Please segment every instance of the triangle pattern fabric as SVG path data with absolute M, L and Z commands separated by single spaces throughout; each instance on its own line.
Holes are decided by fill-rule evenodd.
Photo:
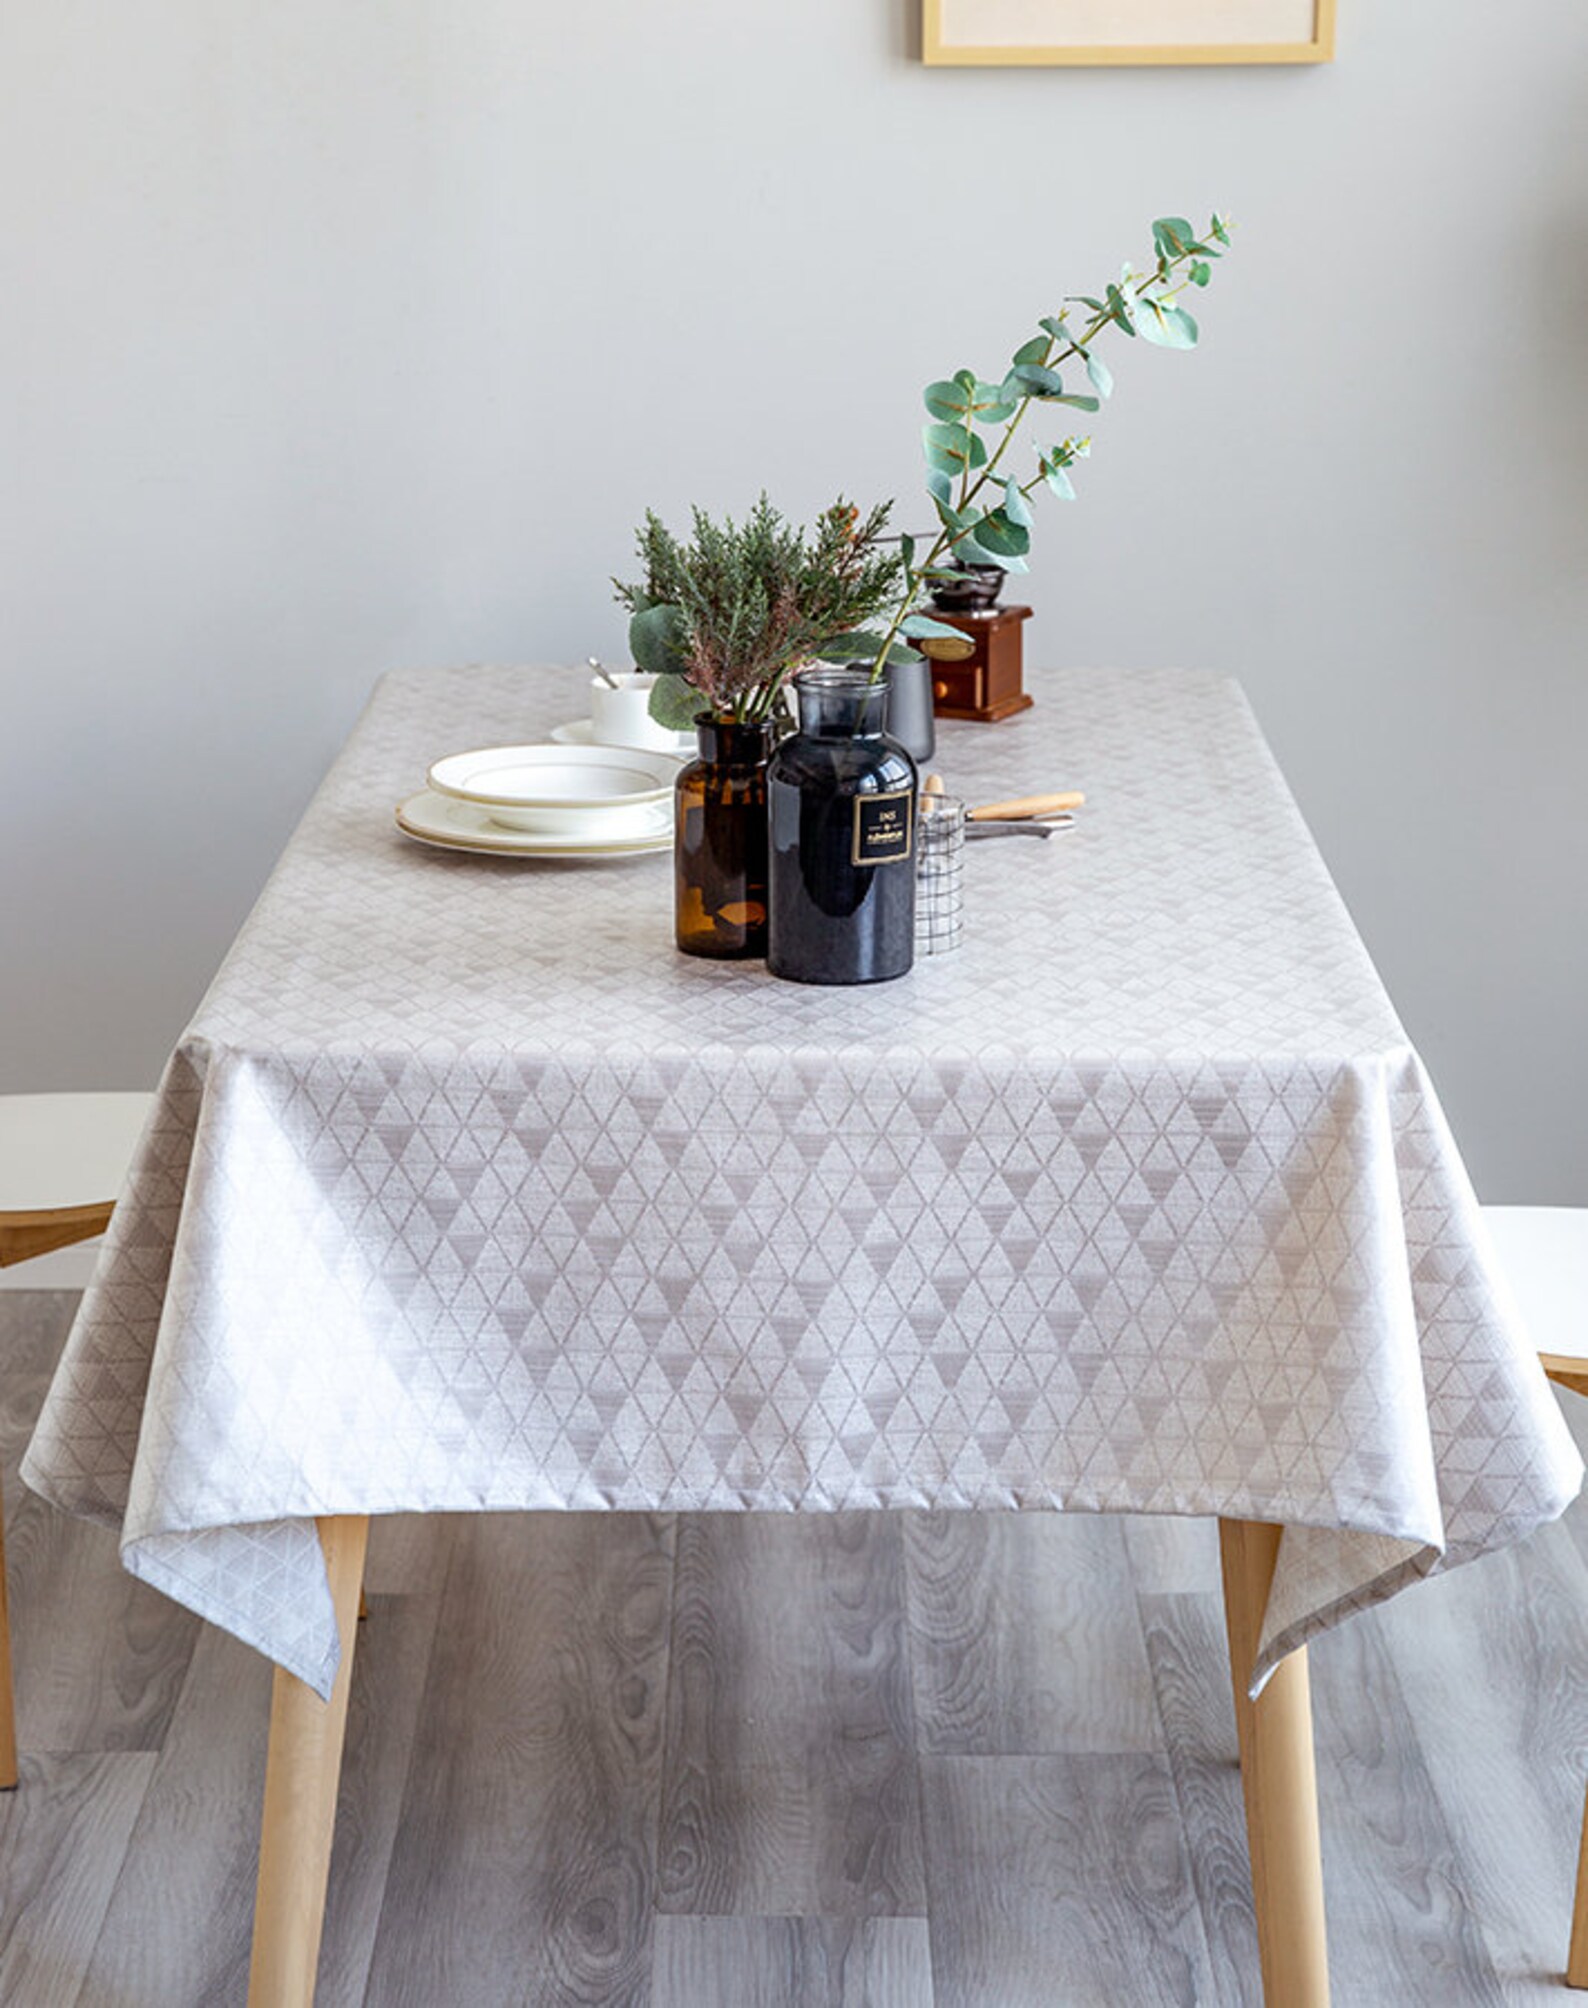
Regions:
M 566 672 L 478 668 L 388 677 L 315 800 L 178 1049 L 28 1455 L 26 1480 L 59 1505 L 118 1527 L 127 1565 L 327 1692 L 338 1655 L 313 1516 L 407 1510 L 945 1507 L 1217 1514 L 1286 1524 L 1257 1681 L 1290 1645 L 1425 1574 L 1518 1538 L 1571 1499 L 1583 1473 L 1510 1303 L 1439 1106 L 1235 684 L 1184 672 L 1045 676 L 1037 709 L 1004 728 L 947 727 L 940 764 L 971 799 L 1061 780 L 1089 792 L 1082 823 L 1061 842 L 980 846 L 967 866 L 965 945 L 888 986 L 822 991 L 674 953 L 666 862 L 554 865 L 419 850 L 393 829 L 390 808 L 452 747 L 531 738 L 567 709 Z

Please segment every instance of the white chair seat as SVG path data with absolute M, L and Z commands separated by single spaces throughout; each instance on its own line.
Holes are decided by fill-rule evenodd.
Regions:
M 134 1150 L 154 1098 L 145 1092 L 87 1092 L 0 1096 L 0 1214 L 52 1212 L 112 1203 L 120 1192 Z
M 1523 1314 L 1534 1349 L 1543 1354 L 1588 1358 L 1588 1208 L 1525 1206 L 1487 1206 L 1482 1210 L 1508 1281 Z

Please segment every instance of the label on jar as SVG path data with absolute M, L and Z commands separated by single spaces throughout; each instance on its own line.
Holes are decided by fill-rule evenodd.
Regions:
M 912 854 L 914 791 L 902 791 L 856 795 L 854 804 L 852 862 L 857 866 L 877 865 L 908 860 Z

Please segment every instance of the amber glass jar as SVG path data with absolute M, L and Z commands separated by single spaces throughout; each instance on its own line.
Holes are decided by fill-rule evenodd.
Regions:
M 697 719 L 699 757 L 682 770 L 675 785 L 675 927 L 677 947 L 685 953 L 723 959 L 762 957 L 766 950 L 768 859 L 766 767 L 771 748 L 770 726 L 709 717 Z

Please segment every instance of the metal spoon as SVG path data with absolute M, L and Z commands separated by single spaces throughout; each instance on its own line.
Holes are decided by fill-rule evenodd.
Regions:
M 1048 822 L 1022 821 L 967 823 L 964 833 L 966 840 L 978 840 L 1010 836 L 1032 836 L 1044 839 L 1073 828 L 1073 818 Z
M 972 822 L 966 821 L 966 836 L 981 832 L 1004 833 L 1034 830 L 1049 833 L 1073 828 L 1078 818 L 1070 811 L 1040 817 L 996 818 Z

